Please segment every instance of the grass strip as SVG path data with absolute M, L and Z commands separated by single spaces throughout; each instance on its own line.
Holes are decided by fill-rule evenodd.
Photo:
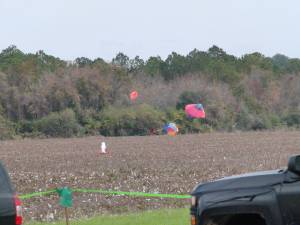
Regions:
M 90 219 L 82 220 L 71 220 L 70 223 L 72 225 L 127 225 L 190 225 L 189 215 L 189 211 L 186 207 L 182 209 L 164 209 L 131 214 L 121 215 L 108 215 L 98 216 Z M 30 223 L 30 225 L 65 225 L 64 221 L 53 223 Z

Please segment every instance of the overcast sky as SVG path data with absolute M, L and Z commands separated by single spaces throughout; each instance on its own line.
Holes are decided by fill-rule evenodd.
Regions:
M 182 54 L 186 54 L 195 48 L 205 51 L 214 44 L 222 48 L 227 52 L 238 56 L 257 51 L 271 57 L 277 53 L 282 53 L 290 57 L 300 57 L 300 0 L 295 0 L 0 0 L 0 46 L 1 50 L 13 44 L 26 53 L 42 49 L 47 53 L 68 60 L 72 60 L 81 55 L 93 59 L 99 57 L 110 61 L 118 52 L 122 52 L 131 57 L 138 55 L 145 59 L 151 56 L 159 55 L 164 58 L 173 51 Z

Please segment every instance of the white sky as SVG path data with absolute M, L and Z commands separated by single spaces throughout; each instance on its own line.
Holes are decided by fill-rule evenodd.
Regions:
M 182 54 L 186 54 L 195 48 L 205 51 L 214 44 L 222 48 L 227 52 L 238 56 L 256 51 L 260 52 L 268 56 L 272 56 L 277 53 L 281 53 L 291 57 L 300 57 L 300 0 L 294 0 L 145 0 L 0 0 L 0 51 L 12 44 L 16 45 L 20 49 L 25 52 L 35 52 L 41 49 L 47 53 L 70 61 L 77 57 L 84 56 L 93 59 L 99 57 L 110 60 L 119 52 L 123 52 L 132 58 L 136 55 L 146 58 L 159 55 L 164 58 L 173 51 Z

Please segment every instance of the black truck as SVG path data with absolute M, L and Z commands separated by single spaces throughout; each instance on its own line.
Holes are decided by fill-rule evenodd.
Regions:
M 6 170 L 2 163 L 0 161 L 0 225 L 21 225 L 22 223 L 22 210 L 21 203 L 15 192 L 15 191 L 10 181 L 10 179 Z
M 215 181 L 197 185 L 192 192 L 191 221 L 192 225 L 284 225 L 300 225 L 300 155 L 290 157 L 287 169 L 271 171 L 251 173 L 237 176 L 226 177 Z

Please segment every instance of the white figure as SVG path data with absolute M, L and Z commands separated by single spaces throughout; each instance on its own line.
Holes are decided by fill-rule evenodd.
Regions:
M 106 143 L 105 142 L 101 142 L 101 153 L 107 153 L 106 150 Z

